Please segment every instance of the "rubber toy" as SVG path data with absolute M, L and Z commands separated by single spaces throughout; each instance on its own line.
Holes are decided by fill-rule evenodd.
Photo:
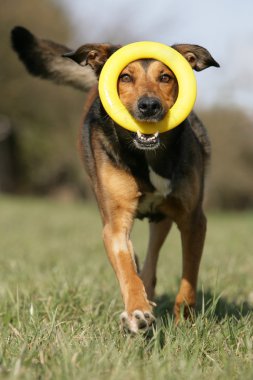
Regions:
M 119 125 L 133 132 L 139 131 L 144 134 L 152 134 L 158 132 L 160 133 L 168 131 L 174 128 L 187 118 L 193 107 L 196 99 L 197 88 L 195 76 L 191 67 L 187 60 L 179 53 L 175 49 L 163 44 L 155 42 L 144 41 L 129 44 L 124 46 L 111 55 L 104 65 L 100 75 L 98 87 L 99 89 L 99 95 L 104 108 L 110 117 Z M 141 122 L 136 120 L 128 111 L 122 103 L 118 95 L 117 86 L 118 78 L 123 69 L 130 63 L 140 59 L 155 59 L 162 62 L 173 71 L 178 83 L 178 96 L 176 102 L 161 121 L 157 122 Z

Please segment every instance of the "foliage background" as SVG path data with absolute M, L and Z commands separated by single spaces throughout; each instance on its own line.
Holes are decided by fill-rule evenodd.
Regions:
M 0 64 L 0 86 L 1 90 L 0 115 L 0 191 L 23 194 L 55 195 L 67 198 L 89 197 L 91 196 L 76 149 L 76 138 L 86 94 L 78 92 L 70 88 L 61 87 L 28 75 L 10 45 L 10 31 L 16 25 L 23 25 L 39 36 L 57 41 L 75 48 L 77 44 L 77 25 L 72 24 L 66 9 L 60 1 L 45 0 L 42 2 L 38 0 L 30 1 L 2 0 L 0 4 L 0 29 L 1 35 L 0 54 L 2 58 Z M 201 104 L 197 110 L 208 129 L 211 139 L 213 150 L 212 162 L 207 178 L 207 188 L 206 205 L 211 208 L 240 209 L 253 208 L 253 183 L 252 174 L 253 152 L 253 116 L 249 109 L 233 104 L 229 106 L 225 99 L 219 98 L 216 104 L 209 106 Z M 116 16 L 105 32 L 105 38 L 111 41 L 124 42 L 135 39 L 133 29 L 125 22 L 121 24 Z M 94 14 L 82 14 L 83 24 L 79 28 L 86 43 L 95 30 L 99 31 L 99 25 L 93 24 Z M 129 8 L 124 15 L 126 21 L 132 17 Z M 214 51 L 211 52 L 219 60 Z
M 9 119 L 15 140 L 15 157 L 14 168 L 15 174 L 10 183 L 2 184 L 2 188 L 16 192 L 43 194 L 53 192 L 57 187 L 68 186 L 75 193 L 85 192 L 85 187 L 79 178 L 81 170 L 76 148 L 76 140 L 77 132 L 81 118 L 83 104 L 85 95 L 66 87 L 58 87 L 46 81 L 31 77 L 17 58 L 10 45 L 10 31 L 16 24 L 25 26 L 36 34 L 40 36 L 67 44 L 71 38 L 71 31 L 67 17 L 61 7 L 48 0 L 42 2 L 38 0 L 33 1 L 25 0 L 18 4 L 12 1 L 1 1 L 0 17 L 1 45 L 1 56 L 5 56 L 1 63 L 1 74 L 0 81 L 1 91 L 3 95 L 0 106 L 0 113 Z

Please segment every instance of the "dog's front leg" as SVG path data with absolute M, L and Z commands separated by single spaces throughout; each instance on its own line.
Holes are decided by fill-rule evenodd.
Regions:
M 147 298 L 143 283 L 137 274 L 132 245 L 129 239 L 129 231 L 123 229 L 119 230 L 109 223 L 104 226 L 103 234 L 105 247 L 109 258 L 118 279 L 125 307 L 125 311 L 121 315 L 121 323 L 124 330 L 131 333 L 136 333 L 140 330 L 146 330 L 151 325 L 154 320 L 152 313 L 152 307 Z
M 130 240 L 130 234 L 132 227 L 139 196 L 138 187 L 133 177 L 125 171 L 116 167 L 109 162 L 104 161 L 99 168 L 99 178 L 97 192 L 97 197 L 103 218 L 104 225 L 103 234 L 104 244 L 110 261 L 116 274 L 120 287 L 125 307 L 125 311 L 121 315 L 121 323 L 124 330 L 132 333 L 136 333 L 140 330 L 145 330 L 151 325 L 154 320 L 152 313 L 152 307 L 147 297 L 143 283 L 137 273 L 132 244 Z

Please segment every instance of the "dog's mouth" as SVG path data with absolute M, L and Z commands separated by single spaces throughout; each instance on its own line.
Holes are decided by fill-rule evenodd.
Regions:
M 159 133 L 157 132 L 153 134 L 143 134 L 139 131 L 136 132 L 133 139 L 135 146 L 139 149 L 148 150 L 152 150 L 157 149 L 160 144 L 160 142 Z

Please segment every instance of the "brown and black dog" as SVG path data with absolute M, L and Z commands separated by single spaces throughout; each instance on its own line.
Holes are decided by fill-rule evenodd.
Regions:
M 102 107 L 97 90 L 97 79 L 104 64 L 110 55 L 120 47 L 107 44 L 87 44 L 74 51 L 51 41 L 38 39 L 23 27 L 15 27 L 12 32 L 12 45 L 30 73 L 63 84 L 67 84 L 86 91 L 94 85 L 86 101 L 85 115 L 80 134 L 80 144 L 81 154 L 95 194 L 103 223 L 103 239 L 107 254 L 118 279 L 125 307 L 124 311 L 121 315 L 121 323 L 124 330 L 134 333 L 140 330 L 146 330 L 154 320 L 152 313 L 156 275 L 156 268 L 159 251 L 173 223 L 176 223 L 181 234 L 183 258 L 182 279 L 175 303 L 174 310 L 176 322 L 180 317 L 180 310 L 183 306 L 186 318 L 190 310 L 195 305 L 197 280 L 206 231 L 206 219 L 202 209 L 205 169 L 210 153 L 210 146 L 206 131 L 194 112 L 178 127 L 166 133 L 145 135 L 131 132 L 115 124 Z M 177 82 L 172 71 L 161 62 L 151 59 L 133 61 L 125 67 L 118 80 L 118 90 L 120 98 L 130 113 L 138 120 L 155 123 L 163 118 L 177 98 Z M 135 217 L 142 219 L 146 217 L 149 221 L 150 231 L 147 256 L 142 270 L 138 273 L 134 250 L 130 239 L 130 235 Z M 180 44 L 172 46 L 186 58 L 194 70 L 199 71 L 211 66 L 220 67 L 205 48 L 196 45 Z

